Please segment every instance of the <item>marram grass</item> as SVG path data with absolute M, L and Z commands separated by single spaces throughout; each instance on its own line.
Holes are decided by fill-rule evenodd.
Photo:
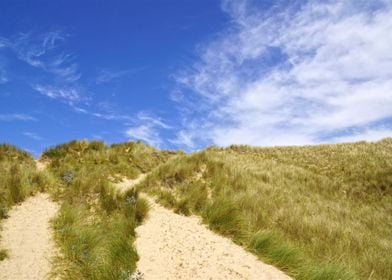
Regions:
M 255 148 L 244 146 L 234 146 L 224 149 L 212 147 L 201 152 L 176 157 L 154 170 L 138 188 L 157 196 L 163 204 L 185 214 L 195 213 L 202 216 L 211 229 L 230 237 L 236 242 L 242 245 L 265 261 L 275 265 L 297 279 L 392 279 L 392 138 L 374 143 L 358 142 L 359 143 L 295 147 Z
M 157 197 L 160 203 L 184 215 L 197 214 L 215 231 L 230 238 L 263 260 L 280 268 L 296 279 L 326 280 L 335 279 L 392 279 L 392 138 L 374 143 L 363 142 L 344 144 L 294 147 L 254 148 L 247 146 L 233 146 L 223 149 L 213 147 L 186 156 L 183 152 L 159 151 L 141 143 L 124 143 L 108 146 L 101 142 L 73 141 L 48 149 L 43 155 L 43 159 L 50 161 L 49 170 L 37 172 L 31 155 L 10 145 L 0 144 L 0 217 L 5 218 L 10 207 L 38 191 L 48 191 L 62 205 L 58 215 L 53 221 L 55 236 L 60 252 L 54 264 L 53 276 L 63 279 L 128 279 L 134 271 L 138 256 L 133 244 L 135 237 L 135 227 L 141 223 L 148 213 L 148 203 L 138 196 L 138 190 L 146 191 Z M 118 193 L 109 182 L 121 180 L 122 175 L 132 178 L 149 171 L 149 175 L 139 186 L 124 193 Z M 1 258 L 6 257 L 6 252 L 0 251 Z

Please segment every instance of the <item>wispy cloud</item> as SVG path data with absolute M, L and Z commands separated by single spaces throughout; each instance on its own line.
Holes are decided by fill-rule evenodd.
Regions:
M 123 132 L 125 136 L 131 140 L 140 140 L 146 142 L 146 143 L 155 147 L 160 147 L 166 143 L 161 134 L 165 131 L 174 129 L 169 125 L 161 118 L 148 113 L 142 111 L 135 114 L 129 115 L 125 115 L 115 111 L 115 110 L 104 111 L 102 112 L 76 106 L 71 106 L 76 112 L 90 116 L 100 119 L 110 121 L 115 121 L 121 123 L 125 128 Z M 94 138 L 100 139 L 98 138 L 102 136 L 94 135 Z
M 79 92 L 77 89 L 69 87 L 56 87 L 52 86 L 32 85 L 33 89 L 39 93 L 43 95 L 52 99 L 63 101 L 69 104 L 72 104 L 81 100 L 81 97 Z
M 0 84 L 4 84 L 8 82 L 8 77 L 6 69 L 6 65 L 5 60 L 2 55 L 1 52 L 2 45 L 1 38 L 0 39 Z
M 371 139 L 375 136 L 391 136 L 392 126 L 390 119 L 392 115 L 392 56 L 390 50 L 392 39 L 392 5 L 390 1 L 340 1 L 334 0 L 322 2 L 308 1 L 284 8 L 265 10 L 258 7 L 256 1 L 227 1 L 222 2 L 223 9 L 231 16 L 233 25 L 211 42 L 199 48 L 198 59 L 191 67 L 181 69 L 176 75 L 177 86 L 175 100 L 179 102 L 184 120 L 184 129 L 178 133 L 176 142 L 189 145 L 212 142 L 219 145 L 242 143 L 257 145 L 277 145 L 315 143 L 358 138 Z M 390 127 L 378 134 L 372 124 L 381 122 Z M 355 135 L 353 131 L 374 131 Z M 337 137 L 339 130 L 346 133 Z
M 114 71 L 106 70 L 106 69 L 100 71 L 96 79 L 96 83 L 98 84 L 102 84 L 111 82 L 117 80 L 131 72 L 127 70 L 119 71 Z
M 3 84 L 8 82 L 8 79 L 4 70 L 0 69 L 0 84 Z
M 78 65 L 75 61 L 75 59 L 70 53 L 66 54 L 62 53 L 61 48 L 62 44 L 66 41 L 66 35 L 59 31 L 53 31 L 40 34 L 26 33 L 21 33 L 17 36 L 13 38 L 8 38 L 0 37 L 0 45 L 14 51 L 18 58 L 22 61 L 33 67 L 39 68 L 49 73 L 52 73 L 56 78 L 66 82 L 74 82 L 80 79 L 81 75 L 78 69 Z
M 128 121 L 132 121 L 136 118 L 132 117 L 134 116 L 121 114 L 113 110 L 109 111 L 100 111 L 94 110 L 90 108 L 85 108 L 78 106 L 72 106 L 72 107 L 76 112 L 87 115 L 106 120 L 123 121 L 127 122 Z
M 162 130 L 166 130 L 172 128 L 161 119 L 153 116 L 145 112 L 139 112 L 134 119 L 133 124 L 129 124 L 125 131 L 125 135 L 132 140 L 141 140 L 155 147 L 160 147 L 164 142 L 161 136 Z
M 30 115 L 25 114 L 21 114 L 15 113 L 17 114 L 0 114 L 0 121 L 10 122 L 13 121 L 36 121 L 38 120 L 34 117 Z
M 25 132 L 22 134 L 34 140 L 40 141 L 44 139 L 43 138 L 37 134 L 32 132 Z

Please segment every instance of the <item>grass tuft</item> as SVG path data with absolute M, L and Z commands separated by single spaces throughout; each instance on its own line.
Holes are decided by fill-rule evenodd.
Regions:
M 234 238 L 241 238 L 244 233 L 244 224 L 242 219 L 238 210 L 233 202 L 225 198 L 218 198 L 211 203 L 207 205 L 202 214 L 203 219 L 209 224 L 212 229 L 217 231 L 224 235 L 233 237 Z
M 2 261 L 6 259 L 9 255 L 8 256 L 8 251 L 5 249 L 0 249 L 0 261 Z

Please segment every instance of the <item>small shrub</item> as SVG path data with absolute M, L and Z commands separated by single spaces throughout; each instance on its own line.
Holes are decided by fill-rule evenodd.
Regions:
M 107 181 L 101 181 L 100 184 L 100 190 L 99 197 L 101 205 L 102 208 L 109 214 L 117 208 L 116 194 L 115 190 L 112 186 L 111 187 Z
M 144 220 L 147 215 L 149 208 L 148 202 L 144 199 L 139 197 L 138 192 L 135 188 L 132 188 L 127 190 L 123 196 L 123 201 L 124 213 L 126 217 L 130 218 L 135 220 L 137 224 L 139 224 Z
M 69 184 L 73 183 L 74 177 L 74 172 L 72 170 L 68 170 L 68 169 L 64 171 L 61 178 L 62 178 L 63 182 L 64 182 L 69 185 Z
M 8 213 L 9 209 L 6 205 L 0 204 L 0 220 L 8 217 Z

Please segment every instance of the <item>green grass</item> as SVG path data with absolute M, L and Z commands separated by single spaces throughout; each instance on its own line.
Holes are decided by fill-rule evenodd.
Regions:
M 101 169 L 102 172 L 116 180 L 120 180 L 123 175 L 129 178 L 136 178 L 139 174 L 149 172 L 158 165 L 166 161 L 173 156 L 182 152 L 169 151 L 165 150 L 161 151 L 155 149 L 141 142 L 128 142 L 116 144 L 109 146 L 102 142 L 98 141 L 93 141 L 89 142 L 84 140 L 79 141 L 75 140 L 70 142 L 47 149 L 41 156 L 43 160 L 49 160 L 50 164 L 51 170 L 58 174 L 70 169 L 77 171 L 82 168 L 88 167 L 92 168 L 105 166 L 105 169 Z
M 135 270 L 138 256 L 133 244 L 135 239 L 135 228 L 143 222 L 148 212 L 148 203 L 140 197 L 134 188 L 121 193 L 115 189 L 111 182 L 122 176 L 134 176 L 149 170 L 174 154 L 170 152 L 160 152 L 140 143 L 125 143 L 109 147 L 100 142 L 73 141 L 48 150 L 44 153 L 43 158 L 50 161 L 49 170 L 56 176 L 60 187 L 52 193 L 62 206 L 58 215 L 53 221 L 56 241 L 61 251 L 55 262 L 52 276 L 62 279 L 129 279 Z
M 141 223 L 147 215 L 148 209 L 147 202 L 140 198 L 135 190 L 131 190 L 125 193 L 118 193 L 107 179 L 103 177 L 99 169 L 86 171 L 82 169 L 74 173 L 74 177 L 71 182 L 62 184 L 58 191 L 57 196 L 62 206 L 57 217 L 53 221 L 53 226 L 57 243 L 61 249 L 61 253 L 56 261 L 53 276 L 62 279 L 128 279 L 135 269 L 138 257 L 133 245 L 135 237 L 135 227 Z
M 363 142 L 347 144 L 294 147 L 254 148 L 246 146 L 233 146 L 223 149 L 213 147 L 201 152 L 174 158 L 153 171 L 138 188 L 156 196 L 166 206 L 187 214 L 194 213 L 202 216 L 211 229 L 230 237 L 236 242 L 244 246 L 264 260 L 279 267 L 297 279 L 369 279 L 392 279 L 392 259 L 390 254 L 392 247 L 392 138 L 374 143 Z
M 181 152 L 161 151 L 139 142 L 128 142 L 108 146 L 102 142 L 73 141 L 47 149 L 41 158 L 50 161 L 49 170 L 40 172 L 35 169 L 34 161 L 29 154 L 9 145 L 0 145 L 0 217 L 5 219 L 9 208 L 38 191 L 48 191 L 62 205 L 58 215 L 53 222 L 56 241 L 61 251 L 55 263 L 53 274 L 61 279 L 127 279 L 134 271 L 138 257 L 133 245 L 136 228 L 148 214 L 148 203 L 137 195 L 139 191 L 146 191 L 155 196 L 161 204 L 183 215 L 197 214 L 213 230 L 230 238 L 263 260 L 280 268 L 296 279 L 326 280 L 339 279 L 392 279 L 392 138 L 374 143 L 361 142 L 344 144 L 294 147 L 257 148 L 246 146 L 232 146 L 224 149 L 211 147 L 203 151 L 187 155 Z M 145 181 L 124 193 L 117 192 L 111 184 L 124 176 L 131 178 L 150 171 Z

